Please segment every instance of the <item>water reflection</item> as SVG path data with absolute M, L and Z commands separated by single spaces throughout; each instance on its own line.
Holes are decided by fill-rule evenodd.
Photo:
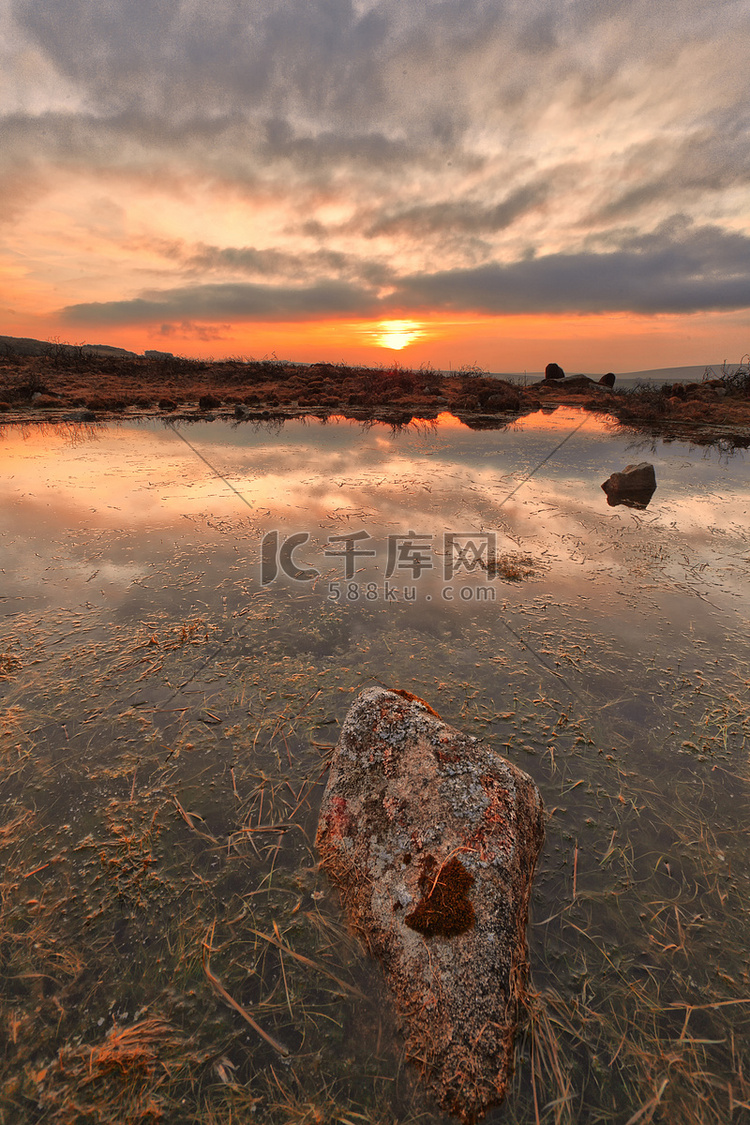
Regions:
M 99 428 L 72 442 L 64 431 L 6 433 L 0 451 L 7 483 L 0 505 L 3 588 L 0 607 L 11 619 L 31 610 L 80 609 L 102 621 L 137 624 L 156 614 L 242 616 L 250 599 L 262 596 L 288 620 L 284 641 L 290 651 L 329 654 L 407 625 L 423 636 L 489 626 L 497 652 L 510 650 L 548 684 L 559 680 L 580 697 L 606 699 L 608 674 L 565 669 L 549 657 L 546 633 L 563 638 L 582 629 L 600 651 L 614 643 L 610 666 L 636 661 L 643 650 L 664 661 L 695 640 L 735 649 L 746 632 L 737 608 L 748 601 L 747 518 L 749 495 L 743 455 L 728 459 L 678 443 L 653 442 L 647 456 L 655 465 L 659 487 L 648 510 L 608 506 L 601 482 L 634 459 L 632 443 L 589 414 L 564 410 L 525 418 L 511 430 L 471 432 L 447 414 L 431 424 L 401 430 L 334 420 L 259 427 L 216 422 L 182 428 L 155 422 Z M 310 619 L 328 620 L 321 639 Z
M 0 444 L 0 460 L 7 485 L 0 501 L 6 592 L 70 600 L 101 585 L 113 597 L 171 558 L 176 568 L 185 551 L 211 549 L 207 564 L 213 581 L 240 565 L 247 581 L 259 579 L 261 537 L 272 528 L 285 538 L 306 533 L 310 539 L 295 557 L 331 580 L 348 577 L 326 549 L 332 535 L 367 533 L 375 555 L 357 557 L 356 578 L 361 582 L 385 579 L 389 538 L 412 532 L 432 548 L 431 566 L 412 576 L 425 597 L 435 598 L 445 574 L 445 538 L 449 533 L 494 535 L 497 553 L 526 552 L 535 562 L 524 587 L 556 596 L 585 581 L 588 594 L 628 582 L 666 587 L 683 580 L 700 596 L 736 596 L 745 590 L 748 489 L 742 455 L 727 461 L 680 443 L 656 443 L 649 456 L 656 465 L 659 490 L 646 515 L 607 506 L 601 482 L 632 457 L 632 444 L 590 415 L 562 409 L 554 415 L 529 416 L 511 430 L 471 432 L 447 414 L 435 424 L 398 431 L 340 421 L 287 423 L 282 429 L 208 423 L 182 430 L 153 423 L 88 430 L 72 443 L 67 432 L 7 432 Z M 512 586 L 501 582 L 502 597 L 514 597 Z

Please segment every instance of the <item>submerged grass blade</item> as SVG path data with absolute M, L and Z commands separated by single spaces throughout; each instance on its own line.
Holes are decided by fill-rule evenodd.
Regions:
M 213 938 L 215 923 L 202 945 L 202 960 L 203 970 L 214 991 L 234 1010 L 239 1013 L 242 1017 L 258 1035 L 283 1057 L 288 1057 L 290 1053 L 289 1049 L 263 1029 L 251 1015 L 229 994 L 220 981 L 210 969 L 210 957 L 212 949 L 211 943 Z

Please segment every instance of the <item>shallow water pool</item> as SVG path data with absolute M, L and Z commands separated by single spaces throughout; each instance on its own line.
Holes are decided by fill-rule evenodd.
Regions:
M 259 424 L 133 422 L 116 426 L 6 427 L 0 437 L 0 754 L 4 1061 L 0 1070 L 0 1112 L 7 1120 L 182 1121 L 440 1121 L 402 1050 L 377 971 L 344 925 L 337 898 L 317 868 L 313 840 L 328 758 L 354 693 L 373 682 L 404 688 L 427 700 L 446 721 L 481 737 L 534 776 L 548 809 L 547 838 L 535 879 L 529 930 L 532 986 L 519 1036 L 514 1090 L 492 1121 L 603 1121 L 732 1119 L 750 1099 L 744 1074 L 749 1009 L 747 831 L 749 505 L 746 458 L 675 441 L 636 442 L 589 414 L 562 408 L 499 430 L 471 431 L 451 416 L 400 430 L 336 420 Z M 654 463 L 658 487 L 647 508 L 610 507 L 600 485 L 611 473 L 641 459 Z

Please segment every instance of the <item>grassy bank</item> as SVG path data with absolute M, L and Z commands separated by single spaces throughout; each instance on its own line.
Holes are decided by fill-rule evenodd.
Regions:
M 605 388 L 584 376 L 521 387 L 474 369 L 460 370 L 448 376 L 428 368 L 369 368 L 319 363 L 305 366 L 274 360 L 233 359 L 217 362 L 167 356 L 156 358 L 101 356 L 78 349 L 52 349 L 44 356 L 21 356 L 8 351 L 0 359 L 0 410 L 8 421 L 44 417 L 52 420 L 78 410 L 87 421 L 132 413 L 222 412 L 246 418 L 308 414 L 409 423 L 413 418 L 430 419 L 447 410 L 475 429 L 501 425 L 527 414 L 565 404 L 609 415 L 629 428 L 651 430 L 675 429 L 703 441 L 721 437 L 743 446 L 750 435 L 750 370 L 745 363 L 737 372 L 691 384 L 668 384 L 662 387 L 642 386 L 627 390 Z

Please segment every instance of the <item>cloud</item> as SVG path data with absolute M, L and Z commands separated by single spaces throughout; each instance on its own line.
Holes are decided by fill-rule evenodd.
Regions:
M 296 282 L 335 275 L 337 280 L 361 281 L 370 286 L 387 285 L 391 279 L 391 273 L 385 263 L 323 248 L 309 252 L 269 249 L 222 247 L 200 244 L 184 255 L 184 267 L 192 273 L 203 275 L 212 271 L 262 277 L 274 277 Z
M 366 114 L 366 92 L 375 93 L 379 84 L 377 54 L 387 34 L 388 17 L 374 9 L 360 16 L 350 0 L 314 0 L 302 6 L 292 0 L 260 0 L 240 5 L 228 0 L 216 0 L 209 9 L 188 0 L 165 0 L 157 5 L 146 0 L 100 0 L 93 9 L 88 0 L 16 0 L 13 9 L 16 22 L 67 78 L 86 89 L 90 99 L 109 114 L 131 108 L 163 115 L 215 116 L 232 103 L 247 112 L 271 112 L 306 105 L 311 113 L 351 111 L 357 76 L 362 93 L 356 99 L 360 112 Z
M 418 5 L 389 0 L 366 4 L 343 0 L 269 0 L 212 0 L 210 11 L 192 0 L 97 0 L 14 0 L 15 35 L 37 51 L 99 121 L 132 118 L 136 140 L 147 121 L 153 135 L 187 122 L 241 120 L 257 129 L 273 122 L 265 139 L 265 153 L 290 154 L 291 138 L 296 138 L 298 159 L 352 142 L 360 150 L 425 154 L 431 144 L 459 150 L 484 122 L 531 130 L 541 108 L 570 96 L 579 108 L 620 92 L 636 55 L 641 78 L 679 72 L 681 46 L 694 42 L 723 44 L 742 24 L 741 6 L 728 0 L 714 0 L 708 13 L 702 0 L 675 0 L 668 15 L 646 0 L 619 0 L 618 5 L 591 0 L 537 0 L 524 6 L 496 0 L 426 0 Z M 712 84 L 702 75 L 701 88 L 709 112 L 713 101 Z M 742 72 L 728 80 L 739 84 L 734 102 L 741 104 Z
M 403 234 L 415 238 L 447 232 L 472 234 L 499 231 L 508 227 L 521 215 L 539 206 L 548 193 L 548 188 L 543 182 L 523 186 L 512 192 L 499 202 L 490 205 L 472 200 L 447 200 L 429 204 L 412 206 L 403 210 L 384 214 L 365 226 L 364 234 L 369 239 L 384 235 Z M 350 222 L 350 229 L 355 225 Z
M 163 337 L 170 337 L 196 339 L 206 342 L 212 342 L 226 339 L 232 335 L 233 327 L 232 323 L 218 324 L 197 323 L 190 321 L 184 321 L 178 324 L 167 322 L 161 324 L 158 330 L 159 335 Z
M 71 293 L 65 314 L 71 322 L 168 323 L 358 315 L 416 308 L 500 310 L 744 308 L 747 277 L 732 248 L 747 226 L 750 167 L 750 75 L 745 5 L 734 0 L 674 0 L 668 7 L 649 0 L 445 0 L 212 0 L 209 8 L 192 0 L 0 0 L 0 105 L 0 207 L 4 235 L 30 263 L 30 272 Z M 70 197 L 54 203 L 68 240 L 52 264 L 48 246 L 34 246 L 41 201 L 61 183 L 70 184 Z M 121 209 L 122 220 L 103 227 L 100 250 L 92 250 L 90 200 Z M 157 266 L 164 289 L 141 289 L 158 253 L 145 254 L 160 241 L 175 248 Z M 690 230 L 666 232 L 663 223 L 677 211 L 686 214 Z M 178 202 L 183 231 L 171 223 L 170 198 Z M 121 299 L 92 300 L 103 290 Z
M 143 324 L 176 320 L 230 319 L 236 321 L 306 320 L 360 312 L 373 306 L 373 293 L 358 287 L 336 282 L 323 283 L 306 287 L 271 286 L 237 283 L 191 286 L 148 293 L 141 297 L 119 301 L 81 303 L 61 309 L 61 317 L 70 324 Z
M 387 317 L 407 309 L 413 313 L 466 312 L 493 314 L 584 312 L 688 313 L 708 309 L 750 308 L 750 238 L 711 227 L 695 229 L 679 215 L 649 236 L 630 235 L 625 248 L 614 251 L 553 254 L 503 265 L 491 263 L 478 267 L 390 277 L 390 292 L 379 296 L 375 289 L 340 280 L 331 280 L 307 287 L 237 283 L 193 285 L 151 292 L 130 300 L 76 304 L 60 311 L 63 319 L 72 324 L 112 324 L 157 323 L 171 320 L 290 321 L 342 316 Z
M 478 268 L 418 275 L 401 281 L 394 299 L 400 304 L 413 310 L 473 311 L 496 314 L 530 312 L 550 313 L 627 311 L 640 313 L 687 312 L 710 309 L 733 309 L 750 307 L 750 238 L 739 234 L 728 234 L 714 227 L 686 231 L 684 221 L 676 222 L 676 238 L 668 228 L 649 236 L 631 238 L 629 248 L 607 253 L 556 254 L 506 265 L 489 264 Z

